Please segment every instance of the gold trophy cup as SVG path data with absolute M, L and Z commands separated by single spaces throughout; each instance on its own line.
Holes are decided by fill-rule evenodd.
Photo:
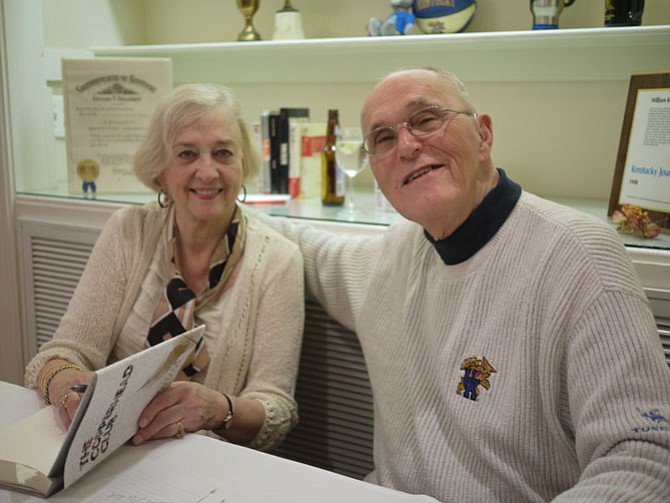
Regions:
M 261 40 L 260 36 L 253 26 L 253 17 L 259 8 L 260 0 L 236 0 L 238 9 L 243 15 L 245 19 L 245 25 L 243 29 L 240 33 L 237 40 L 240 41 L 254 41 Z

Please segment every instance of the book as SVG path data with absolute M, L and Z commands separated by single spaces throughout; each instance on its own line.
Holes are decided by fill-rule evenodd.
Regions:
M 258 180 L 257 188 L 259 193 L 264 194 L 272 194 L 271 173 L 271 149 L 270 126 L 270 115 L 279 113 L 275 111 L 265 110 L 261 112 L 260 123 L 261 124 L 260 139 L 261 168 Z
M 280 153 L 279 144 L 278 126 L 279 118 L 279 112 L 271 111 L 268 117 L 269 129 L 270 163 L 270 175 L 271 193 L 275 194 L 279 193 L 279 157 Z
M 95 198 L 97 194 L 148 192 L 147 188 L 136 177 L 133 166 L 133 156 L 145 134 L 157 103 L 163 95 L 172 89 L 172 61 L 168 58 L 62 58 L 62 75 L 68 178 L 68 189 L 70 193 L 83 195 L 87 198 Z
M 288 164 L 288 192 L 291 198 L 298 198 L 301 194 L 302 151 L 302 125 L 305 121 L 305 118 L 299 118 L 289 118 Z
M 77 412 L 68 430 L 64 431 L 61 421 L 54 406 L 45 407 L 33 414 L 0 430 L 0 486 L 47 497 L 72 484 L 98 465 L 137 433 L 139 416 L 155 395 L 170 384 L 200 341 L 205 327 L 201 325 L 197 327 L 94 372 L 93 378 L 83 395 Z
M 306 198 L 321 198 L 321 175 L 322 163 L 321 156 L 326 140 L 325 136 L 327 126 L 325 122 L 309 122 L 301 124 L 301 197 Z
M 309 118 L 309 108 L 290 108 L 284 107 L 279 110 L 278 128 L 279 156 L 277 179 L 278 183 L 277 189 L 277 193 L 284 194 L 289 194 L 288 182 L 289 178 L 289 120 L 292 118 L 300 118 L 306 122 Z

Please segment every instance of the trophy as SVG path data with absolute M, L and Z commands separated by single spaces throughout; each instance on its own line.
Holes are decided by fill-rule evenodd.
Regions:
M 245 19 L 245 25 L 243 29 L 240 33 L 237 40 L 240 41 L 254 41 L 261 40 L 260 36 L 253 26 L 252 20 L 259 7 L 260 0 L 236 0 L 238 9 L 243 15 Z
M 304 39 L 305 36 L 302 25 L 302 17 L 300 12 L 296 9 L 292 7 L 290 0 L 286 0 L 283 8 L 276 12 L 275 17 L 275 30 L 273 34 L 273 40 L 291 40 Z
M 570 7 L 576 0 L 530 0 L 530 6 L 533 16 L 533 30 L 558 29 L 559 17 L 564 7 Z

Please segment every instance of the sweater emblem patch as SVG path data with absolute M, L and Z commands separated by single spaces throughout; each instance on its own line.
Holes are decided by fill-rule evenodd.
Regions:
M 670 420 L 663 416 L 659 409 L 654 409 L 647 411 L 638 410 L 640 416 L 649 421 L 646 425 L 631 428 L 631 432 L 640 433 L 652 431 L 670 431 Z
M 464 373 L 457 387 L 457 394 L 474 401 L 477 401 L 480 386 L 487 390 L 491 389 L 489 378 L 492 373 L 498 372 L 485 357 L 480 358 L 474 357 L 469 357 L 463 361 L 460 368 Z

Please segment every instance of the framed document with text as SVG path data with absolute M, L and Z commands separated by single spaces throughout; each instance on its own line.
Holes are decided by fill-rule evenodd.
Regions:
M 71 194 L 81 194 L 88 198 L 95 198 L 97 194 L 146 192 L 150 190 L 136 178 L 133 167 L 133 157 L 146 132 L 158 100 L 172 89 L 172 61 L 168 58 L 83 58 L 62 60 L 63 89 L 68 171 L 68 189 Z
M 664 228 L 670 228 L 670 71 L 659 73 L 637 74 L 631 76 L 615 170 L 608 210 L 609 217 L 624 204 L 634 205 L 647 211 L 651 221 Z

